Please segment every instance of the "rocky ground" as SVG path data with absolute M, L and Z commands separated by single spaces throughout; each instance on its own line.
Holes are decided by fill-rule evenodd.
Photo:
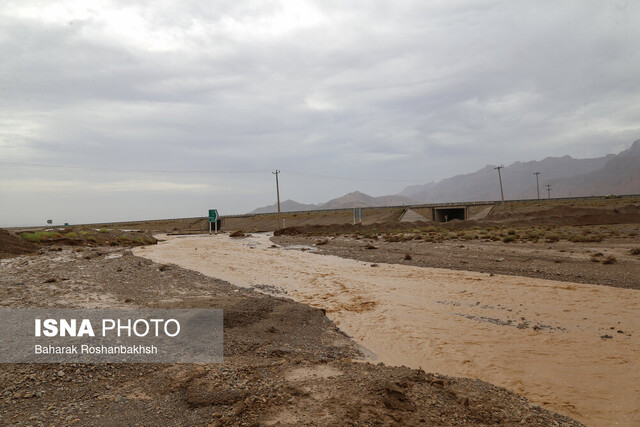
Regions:
M 363 363 L 357 346 L 328 320 L 322 311 L 299 303 L 232 286 L 227 283 L 173 266 L 161 265 L 132 255 L 129 249 L 118 247 L 74 247 L 66 246 L 42 247 L 35 253 L 0 259 L 0 305 L 4 307 L 49 307 L 72 308 L 101 307 L 223 308 L 225 323 L 224 363 L 211 365 L 131 364 L 5 364 L 0 366 L 0 423 L 8 425 L 444 425 L 522 424 L 527 425 L 580 425 L 574 421 L 531 404 L 522 397 L 480 381 L 445 377 L 406 368 Z

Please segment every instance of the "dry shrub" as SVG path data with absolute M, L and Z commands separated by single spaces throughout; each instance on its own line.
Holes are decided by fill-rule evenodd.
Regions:
M 561 239 L 556 235 L 548 235 L 546 238 L 546 242 L 549 243 L 554 243 L 559 241 Z

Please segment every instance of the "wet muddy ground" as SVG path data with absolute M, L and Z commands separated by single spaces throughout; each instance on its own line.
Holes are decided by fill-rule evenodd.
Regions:
M 358 346 L 338 330 L 321 310 L 289 300 L 237 287 L 178 266 L 158 263 L 132 255 L 128 249 L 113 247 L 81 248 L 62 246 L 44 248 L 37 254 L 0 259 L 0 304 L 4 307 L 154 307 L 175 308 L 202 307 L 223 308 L 225 312 L 225 362 L 217 365 L 125 364 L 5 364 L 0 366 L 0 425 L 183 425 L 187 426 L 234 425 L 352 425 L 392 424 L 463 425 L 474 424 L 579 425 L 569 419 L 553 414 L 517 395 L 482 381 L 452 378 L 413 369 L 362 363 Z
M 593 425 L 626 424 L 638 417 L 640 325 L 636 314 L 640 306 L 640 295 L 635 290 L 488 273 L 458 271 L 345 259 L 311 253 L 316 249 L 325 251 L 333 242 L 314 246 L 311 241 L 274 239 L 278 243 L 297 243 L 288 250 L 276 247 L 265 234 L 236 240 L 221 234 L 214 236 L 167 238 L 157 246 L 141 248 L 135 251 L 158 262 L 172 262 L 233 283 L 288 297 L 323 309 L 340 328 L 373 353 L 376 361 L 422 369 L 449 375 L 475 377 L 506 387 L 542 405 Z M 364 251 L 384 256 L 384 249 L 366 249 L 363 240 L 354 240 Z

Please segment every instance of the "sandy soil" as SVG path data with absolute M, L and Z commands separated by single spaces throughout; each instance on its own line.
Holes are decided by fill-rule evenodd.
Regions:
M 459 425 L 515 424 L 536 425 L 580 425 L 574 421 L 547 411 L 508 391 L 477 380 L 457 379 L 406 368 L 379 366 L 359 361 L 360 353 L 356 344 L 335 328 L 334 324 L 317 308 L 245 289 L 172 265 L 159 264 L 133 255 L 130 250 L 119 247 L 86 248 L 62 245 L 40 248 L 37 254 L 0 259 L 0 307 L 162 307 L 167 308 L 210 307 L 223 309 L 225 326 L 224 363 L 211 365 L 131 364 L 0 364 L 0 424 L 44 426 L 71 425 L 116 425 L 120 426 L 175 425 L 185 426 L 258 425 Z
M 374 353 L 379 360 L 392 365 L 404 365 L 450 375 L 480 378 L 522 394 L 533 401 L 592 425 L 630 425 L 640 421 L 640 321 L 637 315 L 640 305 L 640 294 L 633 290 L 529 278 L 385 264 L 376 264 L 312 254 L 307 251 L 274 249 L 266 235 L 234 240 L 224 235 L 168 239 L 156 246 L 136 249 L 136 253 L 159 262 L 171 262 L 236 284 L 288 295 L 294 299 L 323 309 L 340 328 Z

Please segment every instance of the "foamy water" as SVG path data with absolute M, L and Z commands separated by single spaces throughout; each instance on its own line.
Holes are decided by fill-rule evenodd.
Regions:
M 368 263 L 299 251 L 274 249 L 266 234 L 244 239 L 231 239 L 226 235 L 208 236 L 167 237 L 165 242 L 136 249 L 135 253 L 161 263 L 173 263 L 240 286 L 269 285 L 284 289 L 291 298 L 327 310 L 327 315 L 346 333 L 378 356 L 376 360 L 391 365 L 402 365 L 455 376 L 478 378 L 514 391 L 547 408 L 565 414 L 590 425 L 640 425 L 640 291 L 521 277 L 385 264 L 373 267 Z

